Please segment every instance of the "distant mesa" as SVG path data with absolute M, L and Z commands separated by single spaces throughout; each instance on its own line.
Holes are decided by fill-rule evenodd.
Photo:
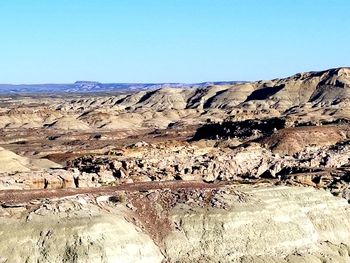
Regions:
M 126 92 L 130 91 L 153 90 L 164 88 L 190 88 L 207 87 L 211 85 L 218 85 L 231 84 L 238 83 L 234 81 L 230 82 L 207 82 L 191 84 L 177 83 L 103 83 L 95 81 L 77 81 L 73 83 L 61 84 L 28 84 L 0 84 L 0 94 L 26 94 L 49 93 L 80 93 L 103 92 Z

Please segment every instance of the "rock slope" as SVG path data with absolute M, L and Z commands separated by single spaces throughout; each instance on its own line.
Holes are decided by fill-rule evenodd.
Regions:
M 31 159 L 26 157 L 20 156 L 10 151 L 4 149 L 4 148 L 0 147 L 0 167 L 1 172 L 9 172 L 7 173 L 16 172 L 25 172 L 27 171 L 54 168 L 63 168 L 59 165 L 49 160 L 45 159 Z
M 85 197 L 78 197 L 71 200 L 64 200 L 44 203 L 41 205 L 31 204 L 33 212 L 28 211 L 24 208 L 14 208 L 2 209 L 0 243 L 0 262 L 26 262 L 30 263 L 59 262 L 131 262 L 162 262 L 163 256 L 159 249 L 148 235 L 142 233 L 138 227 L 126 220 L 123 208 L 105 205 Z M 24 218 L 16 219 L 15 216 L 24 212 Z M 14 232 L 8 229 L 18 229 Z
M 190 211 L 185 211 L 180 208 L 175 209 L 172 213 L 172 219 L 180 230 L 172 232 L 166 239 L 167 251 L 171 262 L 318 262 L 346 262 L 350 261 L 349 252 L 349 239 L 348 230 L 350 226 L 349 215 L 350 210 L 346 201 L 334 198 L 325 192 L 307 188 L 291 188 L 280 187 L 276 188 L 260 188 L 243 190 L 249 200 L 229 201 L 230 207 L 226 212 L 210 211 L 206 212 Z

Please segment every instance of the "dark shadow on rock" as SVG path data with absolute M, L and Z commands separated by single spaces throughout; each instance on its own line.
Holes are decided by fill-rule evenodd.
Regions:
M 273 87 L 267 87 L 256 90 L 251 93 L 247 98 L 245 102 L 253 100 L 264 100 L 275 94 L 279 91 L 285 87 L 285 86 L 283 83 L 282 85 Z

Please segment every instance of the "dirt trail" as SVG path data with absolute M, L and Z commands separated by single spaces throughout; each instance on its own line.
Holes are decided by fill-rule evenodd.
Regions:
M 109 186 L 94 188 L 74 188 L 52 189 L 44 189 L 22 190 L 0 190 L 0 204 L 7 206 L 30 202 L 31 201 L 36 199 L 55 198 L 59 198 L 81 194 L 112 194 L 119 191 L 127 191 L 131 192 L 136 191 L 145 191 L 159 189 L 182 189 L 180 188 L 191 189 L 216 188 L 222 187 L 225 184 L 211 183 L 213 184 L 206 183 L 199 181 L 167 181 L 163 182 L 146 182 L 125 184 L 114 186 Z

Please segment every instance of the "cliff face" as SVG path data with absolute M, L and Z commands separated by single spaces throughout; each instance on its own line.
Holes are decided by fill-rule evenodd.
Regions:
M 148 207 L 145 211 L 158 211 L 161 216 L 154 219 L 141 220 L 142 208 L 126 201 L 114 203 L 110 197 L 98 197 L 94 200 L 84 195 L 47 202 L 38 207 L 33 208 L 33 204 L 27 204 L 27 208 L 21 207 L 2 208 L 1 212 L 0 227 L 0 253 L 2 262 L 161 262 L 166 259 L 170 262 L 349 262 L 350 226 L 350 210 L 346 200 L 335 197 L 326 191 L 303 187 L 261 187 L 242 186 L 238 188 L 226 188 L 215 195 L 210 202 L 216 205 L 205 207 L 198 206 L 190 201 L 177 203 L 171 210 L 159 211 L 161 203 L 157 199 L 145 198 L 150 201 L 141 203 Z M 163 239 L 155 239 L 150 231 L 149 220 L 153 220 L 157 228 L 161 228 L 161 222 L 168 220 L 171 228 L 160 235 Z M 158 195 L 165 196 L 161 191 Z
M 348 230 L 350 226 L 350 211 L 346 201 L 332 196 L 323 191 L 319 191 L 309 188 L 299 188 L 279 187 L 275 188 L 261 188 L 243 190 L 247 195 L 247 200 L 229 200 L 231 207 L 227 212 L 221 213 L 215 211 L 189 212 L 177 209 L 172 212 L 172 220 L 178 225 L 181 231 L 175 231 L 166 238 L 167 253 L 173 261 L 184 262 L 200 262 L 204 260 L 208 262 L 291 262 L 308 262 L 312 258 L 313 262 L 323 262 L 327 257 L 335 262 L 341 262 L 337 249 L 341 247 L 346 247 L 346 260 L 350 260 L 348 253 L 349 247 L 343 244 L 349 244 L 350 238 Z M 295 257 L 299 257 L 298 261 L 291 261 Z M 328 246 L 337 248 L 334 252 Z

